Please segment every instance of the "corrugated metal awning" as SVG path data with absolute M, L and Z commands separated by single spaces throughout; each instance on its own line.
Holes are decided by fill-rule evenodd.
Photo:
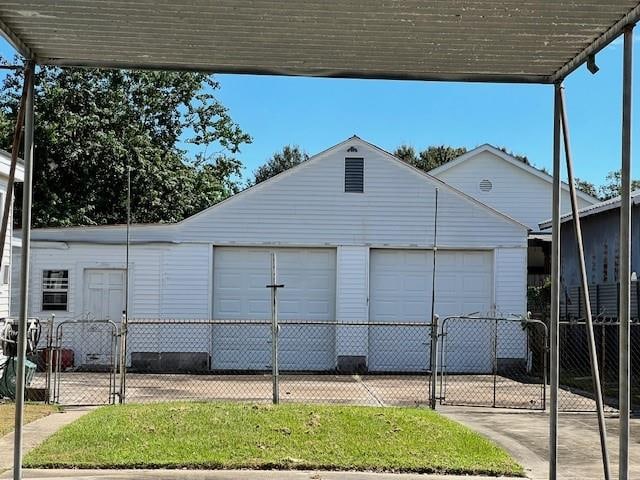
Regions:
M 583 0 L 567 1 L 545 0 L 279 0 L 3 0 L 0 4 L 0 29 L 22 54 L 45 64 L 135 68 L 153 68 L 223 72 L 341 77 L 521 82 L 549 83 L 558 80 L 584 62 L 587 56 L 611 42 L 626 24 L 636 22 L 640 12 L 638 0 Z

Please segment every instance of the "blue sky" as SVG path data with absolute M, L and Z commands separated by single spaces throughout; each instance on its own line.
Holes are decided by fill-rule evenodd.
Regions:
M 390 151 L 404 142 L 421 149 L 429 145 L 444 144 L 472 148 L 483 143 L 491 143 L 528 156 L 533 165 L 550 169 L 552 148 L 552 86 L 353 80 L 237 75 L 217 75 L 221 88 L 217 95 L 243 129 L 253 137 L 253 143 L 244 147 L 240 156 L 245 166 L 245 178 L 272 154 L 286 144 L 297 144 L 312 155 L 354 134 Z M 579 177 L 600 185 L 608 172 L 620 167 L 621 85 L 622 44 L 616 41 L 596 57 L 601 71 L 592 76 L 583 66 L 565 81 L 576 174 Z M 640 100 L 634 104 L 634 139 L 638 147 L 634 149 L 634 177 L 640 177 Z M 0 38 L 0 54 L 6 58 L 13 58 L 13 50 Z M 640 96 L 638 68 L 634 70 L 635 97 Z M 639 59 L 635 54 L 636 68 Z

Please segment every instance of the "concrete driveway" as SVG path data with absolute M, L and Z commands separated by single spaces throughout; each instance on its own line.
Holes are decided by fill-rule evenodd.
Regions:
M 546 480 L 548 476 L 548 440 L 549 414 L 544 412 L 530 412 L 485 408 L 453 407 L 442 407 L 437 410 L 447 416 L 466 425 L 493 440 L 511 453 L 526 469 L 529 477 L 536 480 Z M 576 413 L 561 413 L 559 423 L 559 479 L 599 480 L 603 478 L 596 414 Z M 640 478 L 640 419 L 636 418 L 631 422 L 631 467 L 630 478 Z M 607 417 L 607 428 L 612 477 L 617 479 L 618 449 L 618 417 Z

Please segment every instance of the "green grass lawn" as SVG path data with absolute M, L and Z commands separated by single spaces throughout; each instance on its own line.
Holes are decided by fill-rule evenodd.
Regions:
M 500 474 L 522 475 L 523 470 L 507 453 L 493 443 L 468 429 L 427 409 L 305 405 L 289 404 L 276 406 L 235 403 L 195 403 L 178 402 L 162 404 L 111 406 L 100 408 L 64 428 L 26 456 L 24 465 L 32 467 L 105 468 L 240 468 L 324 469 Z
M 0 436 L 3 436 L 13 431 L 15 418 L 15 403 L 2 403 L 0 406 Z M 40 418 L 59 411 L 58 407 L 50 405 L 40 404 L 32 404 L 28 403 L 25 405 L 24 420 L 24 424 L 31 422 Z

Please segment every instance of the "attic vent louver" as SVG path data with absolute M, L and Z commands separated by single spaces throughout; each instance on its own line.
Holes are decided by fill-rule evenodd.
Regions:
M 348 193 L 363 193 L 364 189 L 364 158 L 345 158 L 345 164 L 344 191 Z
M 479 187 L 482 192 L 489 192 L 492 190 L 493 186 L 491 181 L 487 179 L 484 179 L 480 181 Z

